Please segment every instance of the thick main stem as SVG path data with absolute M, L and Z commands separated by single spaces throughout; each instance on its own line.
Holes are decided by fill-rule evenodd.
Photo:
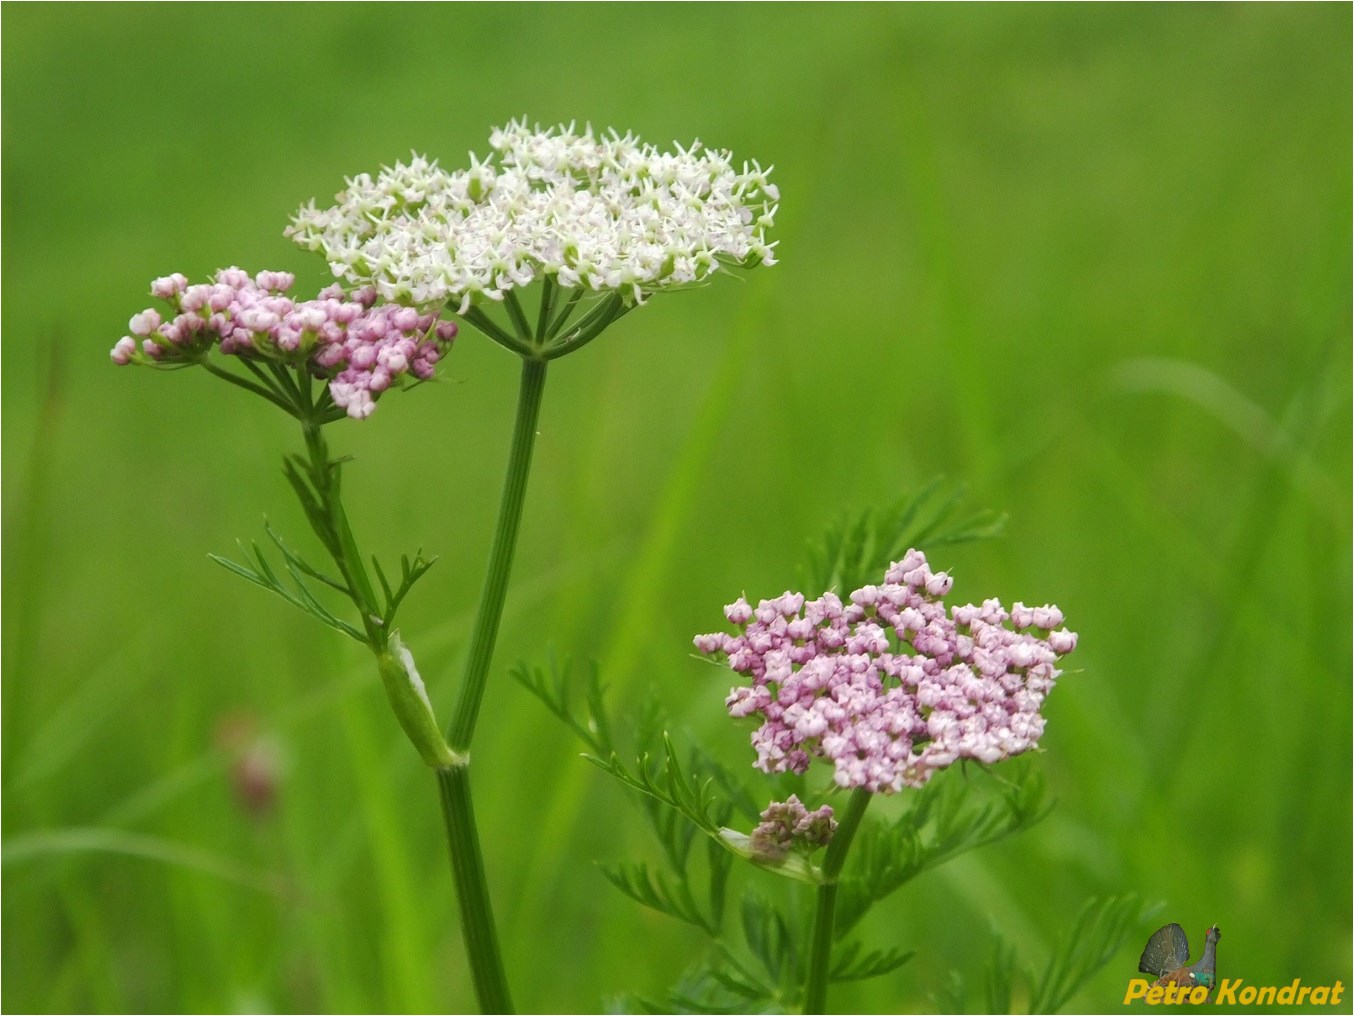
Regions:
M 458 752 L 468 752 L 485 687 L 502 613 L 523 505 L 546 374 L 547 364 L 542 360 L 523 358 L 517 412 L 510 455 L 488 569 L 473 633 L 466 669 L 448 736 L 449 745 Z
M 512 1011 L 471 802 L 468 755 L 499 628 L 523 506 L 547 366 L 544 361 L 524 357 L 513 438 L 489 564 L 456 709 L 448 733 L 448 741 L 466 762 L 438 770 L 438 780 L 464 939 L 480 1008 L 483 1013 L 508 1013 Z
M 473 810 L 469 780 L 469 766 L 465 764 L 438 769 L 437 774 L 443 814 L 459 902 L 462 932 L 481 1013 L 509 1013 L 513 1011 L 501 957 L 491 903 L 489 897 Z
M 872 797 L 869 791 L 858 789 L 853 792 L 845 813 L 833 835 L 823 862 L 822 879 L 819 885 L 814 919 L 803 1010 L 805 1014 L 825 1012 L 834 935 L 835 911 L 839 877 L 852 841 Z

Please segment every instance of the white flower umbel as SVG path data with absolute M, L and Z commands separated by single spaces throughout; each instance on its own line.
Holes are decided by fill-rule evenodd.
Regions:
M 303 247 L 324 253 L 336 277 L 352 287 L 372 285 L 384 299 L 422 306 L 452 303 L 462 315 L 482 300 L 502 301 L 506 292 L 548 275 L 562 288 L 617 292 L 629 303 L 640 303 L 653 291 L 702 281 L 725 265 L 775 264 L 774 245 L 766 240 L 780 194 L 757 162 L 734 166 L 731 153 L 703 148 L 698 141 L 669 153 L 642 143 L 633 134 L 594 136 L 591 127 L 528 128 L 524 118 L 491 133 L 492 154 L 481 162 L 472 155 L 470 168 L 450 173 L 419 155 L 377 174 L 352 177 L 332 208 L 318 209 L 312 202 L 297 212 L 286 234 Z

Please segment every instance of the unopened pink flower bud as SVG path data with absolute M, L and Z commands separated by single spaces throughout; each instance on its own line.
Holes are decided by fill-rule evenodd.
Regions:
M 186 312 L 196 312 L 207 306 L 213 288 L 206 285 L 196 285 L 187 288 L 184 292 L 180 305 L 181 309 Z
M 162 318 L 158 311 L 152 308 L 143 311 L 133 316 L 129 322 L 129 329 L 132 335 L 144 338 L 150 336 L 162 323 Z
M 349 324 L 362 315 L 363 309 L 360 304 L 354 303 L 342 303 L 335 308 L 332 312 L 333 320 L 340 324 Z
M 276 292 L 281 292 L 290 289 L 295 280 L 294 274 L 286 272 L 265 270 L 258 273 L 255 281 L 260 289 Z
M 110 353 L 111 358 L 114 363 L 120 365 L 128 365 L 137 353 L 137 345 L 135 339 L 129 336 L 123 336 L 115 345 Z
M 223 286 L 227 286 L 234 289 L 244 289 L 253 287 L 253 283 L 246 271 L 237 267 L 231 267 L 218 271 L 215 282 Z
M 1074 650 L 1077 644 L 1078 635 L 1065 628 L 1058 631 L 1051 632 L 1048 637 L 1048 645 L 1055 652 L 1061 655 L 1068 653 Z
M 928 594 L 932 596 L 939 597 L 946 595 L 951 589 L 953 585 L 953 578 L 943 571 L 932 575 L 926 580 L 925 587 Z
M 1040 628 L 1051 630 L 1062 625 L 1064 617 L 1060 609 L 1055 606 L 1046 606 L 1035 608 L 1032 613 L 1034 625 Z
M 157 278 L 151 283 L 150 294 L 160 299 L 169 300 L 178 294 L 183 293 L 187 285 L 187 278 L 182 273 L 174 273 L 168 276 Z
M 879 588 L 874 585 L 866 585 L 861 588 L 850 593 L 850 601 L 860 606 L 871 606 L 878 602 L 879 598 Z
M 254 332 L 264 332 L 276 327 L 279 323 L 278 315 L 269 311 L 261 308 L 250 308 L 239 312 L 237 319 L 242 326 Z
M 745 598 L 740 598 L 734 602 L 724 607 L 724 613 L 729 622 L 735 625 L 744 625 L 752 618 L 752 608 Z
M 392 346 L 383 348 L 378 352 L 377 362 L 388 371 L 395 373 L 401 373 L 407 368 L 408 363 L 404 352 L 397 347 Z
M 959 625 L 967 626 L 971 626 L 978 617 L 980 611 L 975 605 L 967 604 L 968 605 L 959 606 L 952 608 L 952 616 L 955 623 Z
M 367 344 L 359 344 L 348 353 L 348 362 L 351 367 L 364 371 L 369 370 L 377 363 L 377 347 Z
M 693 643 L 698 651 L 705 654 L 712 654 L 720 650 L 723 643 L 721 635 L 717 633 L 694 636 Z
M 397 330 L 408 332 L 417 328 L 419 320 L 418 312 L 414 309 L 409 307 L 401 307 L 390 313 L 390 322 Z
M 236 299 L 238 294 L 229 286 L 220 284 L 210 287 L 207 296 L 207 306 L 214 312 L 223 312 L 229 309 L 231 305 Z
M 324 310 L 317 306 L 307 306 L 296 311 L 292 316 L 292 323 L 294 327 L 310 331 L 318 331 L 327 319 Z

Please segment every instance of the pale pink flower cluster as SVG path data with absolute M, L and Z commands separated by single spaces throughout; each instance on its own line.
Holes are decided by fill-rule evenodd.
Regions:
M 324 290 L 313 300 L 297 301 L 286 295 L 295 282 L 291 273 L 263 271 L 254 276 L 234 267 L 219 271 L 212 283 L 192 285 L 179 273 L 154 280 L 150 293 L 170 305 L 168 318 L 152 307 L 130 318 L 130 335 L 121 338 L 110 353 L 115 364 L 181 365 L 199 362 L 214 345 L 222 354 L 306 365 L 328 380 L 333 402 L 353 418 L 369 417 L 380 394 L 407 374 L 421 380 L 428 380 L 457 333 L 457 324 L 396 304 L 373 306 L 377 295 L 370 288 L 348 295 L 337 285 Z
M 725 608 L 726 618 L 740 629 L 739 634 L 715 633 L 695 637 L 700 652 L 722 658 L 751 684 L 734 688 L 725 703 L 733 717 L 759 716 L 764 721 L 752 735 L 757 767 L 767 772 L 805 772 L 812 756 L 832 762 L 837 786 L 888 793 L 923 785 L 933 773 L 964 757 L 988 764 L 1035 748 L 1044 729 L 1041 706 L 1059 674 L 1060 657 L 1074 650 L 1078 636 L 1063 627 L 1063 614 L 1054 606 L 1031 608 L 1017 602 L 1008 612 L 996 598 L 947 610 L 942 600 L 953 584 L 946 572 L 932 572 L 923 553 L 913 550 L 888 568 L 882 585 L 868 585 L 851 593 L 847 603 L 830 591 L 812 602 L 795 592 L 753 606 L 741 598 Z
M 749 848 L 753 856 L 761 860 L 780 861 L 796 848 L 808 851 L 827 845 L 837 825 L 830 806 L 824 805 L 812 812 L 808 811 L 796 795 L 791 795 L 786 802 L 773 802 L 760 815 L 761 821 L 749 837 Z

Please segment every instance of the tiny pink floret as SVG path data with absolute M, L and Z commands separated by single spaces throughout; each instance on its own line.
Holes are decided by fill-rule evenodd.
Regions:
M 132 335 L 144 338 L 151 335 L 162 325 L 162 318 L 159 312 L 152 308 L 134 315 L 129 322 L 129 330 Z
M 175 273 L 169 276 L 158 278 L 153 281 L 150 288 L 151 295 L 164 300 L 170 300 L 183 292 L 187 285 L 187 278 L 180 273 Z
M 124 336 L 115 345 L 110 353 L 111 358 L 114 363 L 120 365 L 126 365 L 131 362 L 137 352 L 137 344 L 135 339 L 129 336 Z

